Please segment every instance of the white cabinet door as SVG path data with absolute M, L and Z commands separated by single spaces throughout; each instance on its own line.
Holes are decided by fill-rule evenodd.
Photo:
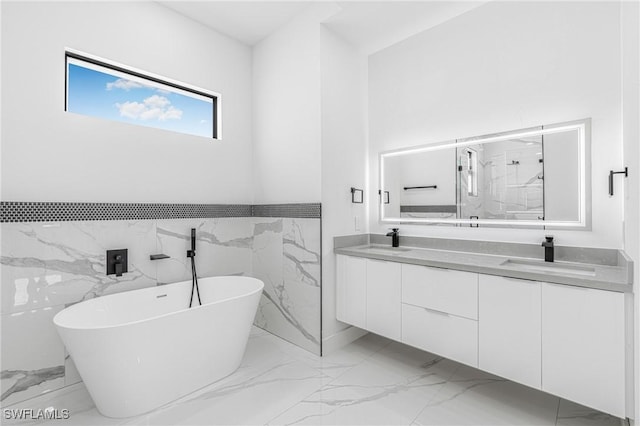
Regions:
M 625 417 L 625 313 L 624 294 L 614 292 L 561 285 L 542 283 L 542 390 L 590 407 L 621 417 Z
M 336 283 L 337 305 L 337 319 L 346 323 L 362 328 L 366 328 L 366 259 L 341 255 L 337 255 L 336 263 L 337 279 Z
M 541 286 L 539 282 L 486 275 L 480 274 L 479 279 L 479 368 L 520 383 L 536 388 L 541 389 Z
M 478 274 L 462 271 L 405 264 L 402 267 L 402 302 L 405 303 L 472 319 L 477 319 L 478 297 Z
M 366 303 L 367 321 L 367 329 L 372 332 L 395 340 L 400 340 L 401 336 L 401 264 L 399 263 L 380 261 L 367 259 L 366 265 L 367 281 Z

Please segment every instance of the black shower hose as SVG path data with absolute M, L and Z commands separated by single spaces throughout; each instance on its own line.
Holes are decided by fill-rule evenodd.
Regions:
M 196 289 L 199 305 L 203 305 L 202 304 L 199 291 L 197 275 L 194 257 L 191 257 L 192 275 L 192 289 L 190 299 L 189 308 L 193 307 L 192 306 L 193 300 L 194 288 Z

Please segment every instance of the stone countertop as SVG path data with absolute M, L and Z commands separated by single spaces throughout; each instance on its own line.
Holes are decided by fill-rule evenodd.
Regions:
M 457 251 L 415 247 L 403 247 L 393 248 L 389 245 L 371 244 L 335 248 L 334 253 L 344 255 L 411 264 L 450 269 L 538 281 L 620 292 L 632 292 L 631 262 L 624 253 L 620 252 L 623 261 L 621 265 L 607 265 L 560 261 L 554 262 L 550 265 L 538 259 L 462 251 Z M 548 268 L 552 270 L 536 271 L 531 268 Z M 513 262 L 523 262 L 525 266 Z

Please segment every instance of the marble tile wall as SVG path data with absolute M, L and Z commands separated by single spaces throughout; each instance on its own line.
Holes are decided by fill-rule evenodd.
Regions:
M 0 299 L 2 332 L 1 401 L 3 405 L 23 400 L 79 381 L 79 377 L 54 327 L 52 320 L 55 314 L 71 304 L 103 295 L 156 285 L 156 267 L 148 258 L 156 249 L 156 226 L 154 221 L 96 221 L 92 222 L 6 223 L 1 224 L 1 278 Z M 115 248 L 129 248 L 129 272 L 121 277 L 105 275 L 105 250 Z
M 190 245 L 190 228 L 197 228 L 197 253 L 196 262 L 199 276 L 230 275 L 251 275 L 265 280 L 265 289 L 255 324 L 316 354 L 320 354 L 320 219 L 230 217 L 222 218 L 63 222 L 1 223 L 0 291 L 1 347 L 1 405 L 6 406 L 77 382 L 81 380 L 52 323 L 55 314 L 71 304 L 103 295 L 191 279 L 191 270 L 185 254 Z M 105 275 L 106 249 L 128 248 L 129 272 L 120 277 Z M 149 254 L 166 253 L 170 259 L 150 261 Z
M 265 287 L 256 318 L 255 324 L 317 355 L 321 355 L 321 304 L 320 219 L 280 218 L 253 218 L 253 247 L 252 272 L 254 276 L 264 281 Z

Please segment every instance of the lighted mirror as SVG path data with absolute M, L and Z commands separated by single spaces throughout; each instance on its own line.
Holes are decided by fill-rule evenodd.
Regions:
M 383 222 L 392 223 L 396 222 L 457 225 L 464 226 L 505 226 L 590 228 L 590 119 L 542 126 L 380 153 L 380 185 L 382 193 L 389 192 L 388 203 L 380 202 L 380 217 Z

